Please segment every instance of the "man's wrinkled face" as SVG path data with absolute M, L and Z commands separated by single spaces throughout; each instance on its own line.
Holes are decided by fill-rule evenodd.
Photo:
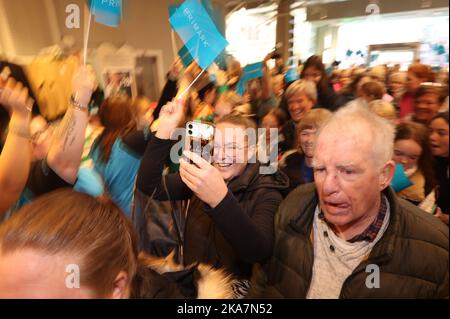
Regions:
M 371 137 L 369 133 L 361 134 L 361 130 L 338 127 L 334 125 L 325 129 L 317 139 L 313 163 L 314 163 L 315 180 L 321 208 L 328 222 L 340 227 L 350 226 L 376 213 L 373 208 L 379 207 L 381 192 L 389 183 L 381 185 L 382 169 L 378 169 L 373 159 L 373 155 Z M 362 129 L 365 125 L 359 125 Z

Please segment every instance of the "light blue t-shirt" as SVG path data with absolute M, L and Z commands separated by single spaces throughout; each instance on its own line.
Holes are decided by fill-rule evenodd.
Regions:
M 102 195 L 105 191 L 101 177 L 93 169 L 85 168 L 80 168 L 78 174 L 76 183 L 73 187 L 74 190 L 78 192 L 85 193 L 94 197 L 98 197 Z M 4 215 L 0 217 L 0 223 L 4 222 L 11 217 L 13 213 L 22 207 L 30 203 L 36 196 L 29 188 L 25 188 L 15 205 L 7 211 Z
M 136 178 L 142 157 L 131 150 L 125 145 L 121 139 L 117 139 L 113 146 L 109 160 L 106 164 L 101 161 L 99 147 L 95 146 L 91 152 L 91 156 L 94 162 L 95 169 L 103 179 L 105 185 L 106 191 L 111 198 L 124 212 L 128 216 L 130 216 L 134 187 Z

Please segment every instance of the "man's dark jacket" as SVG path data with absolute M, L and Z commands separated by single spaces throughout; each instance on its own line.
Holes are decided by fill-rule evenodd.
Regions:
M 363 261 L 344 282 L 339 298 L 448 298 L 449 294 L 449 232 L 448 227 L 435 217 L 426 213 L 404 200 L 398 198 L 390 188 L 383 191 L 390 204 L 390 219 L 388 228 L 380 240 L 374 247 L 367 260 Z M 311 281 L 314 260 L 313 235 L 313 219 L 318 200 L 314 184 L 308 184 L 295 189 L 281 205 L 276 217 L 276 239 L 273 255 L 268 263 L 263 266 L 257 266 L 252 280 L 253 284 L 250 298 L 306 298 Z M 366 280 L 370 287 L 372 271 L 366 273 L 366 267 L 373 264 L 380 268 L 380 288 L 367 288 Z

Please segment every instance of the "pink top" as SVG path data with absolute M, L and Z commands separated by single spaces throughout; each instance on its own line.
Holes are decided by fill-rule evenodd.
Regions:
M 410 114 L 412 114 L 414 111 L 414 100 L 413 96 L 407 93 L 405 93 L 405 94 L 401 100 L 400 103 L 400 119 L 402 119 Z

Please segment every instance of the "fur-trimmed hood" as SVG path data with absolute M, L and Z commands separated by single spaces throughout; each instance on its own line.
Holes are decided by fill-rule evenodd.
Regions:
M 174 262 L 174 253 L 165 258 L 153 257 L 142 253 L 139 257 L 139 262 L 137 274 L 133 284 L 132 298 L 141 299 L 233 299 L 233 293 L 232 285 L 233 279 L 223 271 L 204 264 L 196 264 L 185 267 Z

